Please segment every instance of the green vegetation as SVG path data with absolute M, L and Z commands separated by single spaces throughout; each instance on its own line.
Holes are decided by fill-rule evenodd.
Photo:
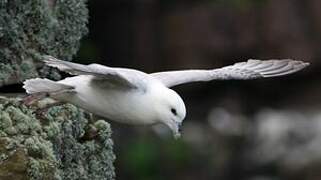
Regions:
M 50 108 L 46 114 L 36 116 L 35 110 L 37 107 L 33 109 L 27 107 L 17 100 L 12 99 L 0 98 L 0 179 L 27 179 L 38 180 L 47 179 L 58 180 L 62 179 L 66 180 L 91 179 L 99 180 L 112 179 L 115 177 L 113 163 L 115 157 L 112 151 L 113 143 L 110 138 L 111 134 L 111 130 L 109 124 L 102 120 L 94 121 L 93 119 L 87 118 L 85 113 L 81 110 L 69 104 Z M 87 136 L 89 131 L 94 135 Z
M 36 111 L 39 107 L 26 107 L 17 99 L 0 98 L 0 179 L 7 179 L 58 180 L 95 179 L 100 180 L 111 179 L 115 177 L 113 164 L 115 157 L 112 150 L 111 130 L 108 123 L 102 120 L 95 122 L 93 118 L 88 118 L 83 111 L 71 105 L 53 107 L 36 117 Z M 20 83 L 26 79 L 38 76 L 46 77 L 59 80 L 60 76 L 57 71 L 41 65 L 37 63 L 42 54 L 47 54 L 70 61 L 79 48 L 80 40 L 88 31 L 86 26 L 88 22 L 88 10 L 86 6 L 86 0 L 5 0 L 0 2 L 0 86 Z
M 86 0 L 72 0 L 68 1 L 60 0 L 53 1 L 49 0 L 5 0 L 0 3 L 0 72 L 0 86 L 8 84 L 13 84 L 18 83 L 26 79 L 37 76 L 40 72 L 40 76 L 46 76 L 55 79 L 60 77 L 58 73 L 48 69 L 41 69 L 37 72 L 36 60 L 43 54 L 48 54 L 68 60 L 71 60 L 72 56 L 75 55 L 79 47 L 80 39 L 86 34 L 88 30 L 86 26 L 88 21 L 88 10 L 86 6 Z

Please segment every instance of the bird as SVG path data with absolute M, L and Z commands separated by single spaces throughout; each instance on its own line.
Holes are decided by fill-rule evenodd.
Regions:
M 44 94 L 60 102 L 73 104 L 89 112 L 117 122 L 135 125 L 144 125 L 165 124 L 172 132 L 175 139 L 181 136 L 180 128 L 186 115 L 186 108 L 183 100 L 178 93 L 171 88 L 178 85 L 188 83 L 201 81 L 224 80 L 246 80 L 281 76 L 291 74 L 299 71 L 310 64 L 302 61 L 288 59 L 274 60 L 260 60 L 250 59 L 245 62 L 241 62 L 220 68 L 212 69 L 193 69 L 172 71 L 158 72 L 149 74 L 138 70 L 128 68 L 110 67 L 98 64 L 93 64 L 85 65 L 61 60 L 49 55 L 43 55 L 42 61 L 48 66 L 56 68 L 73 76 L 57 81 L 50 80 L 45 78 L 36 78 L 25 80 L 22 85 L 27 94 Z

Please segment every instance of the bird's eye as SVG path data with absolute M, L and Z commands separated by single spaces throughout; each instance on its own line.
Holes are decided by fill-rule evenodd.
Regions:
M 177 113 L 176 109 L 172 108 L 171 107 L 171 111 L 176 117 Z

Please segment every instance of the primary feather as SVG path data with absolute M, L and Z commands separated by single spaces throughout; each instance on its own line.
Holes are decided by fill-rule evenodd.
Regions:
M 139 83 L 136 83 L 134 78 L 137 73 L 137 71 L 131 70 L 127 70 L 120 68 L 113 68 L 97 64 L 81 65 L 83 64 L 74 63 L 57 59 L 51 56 L 43 56 L 43 62 L 45 62 L 48 66 L 57 68 L 62 71 L 69 73 L 73 75 L 92 75 L 96 81 L 100 81 L 100 83 L 107 83 L 125 87 L 130 88 L 138 88 L 138 87 Z M 140 88 L 142 88 L 142 86 L 139 87 Z M 130 75 L 127 74 L 130 73 Z M 132 72 L 127 72 L 130 71 Z
M 293 73 L 298 71 L 309 65 L 309 63 L 287 59 L 283 60 L 268 60 L 264 61 L 258 60 L 253 60 L 251 59 L 246 62 L 242 62 L 232 65 L 221 68 L 209 70 L 187 70 L 173 71 L 161 72 L 150 74 L 154 77 L 160 80 L 165 86 L 170 87 L 181 84 L 199 81 L 224 80 L 235 79 L 243 80 L 260 78 L 281 76 Z

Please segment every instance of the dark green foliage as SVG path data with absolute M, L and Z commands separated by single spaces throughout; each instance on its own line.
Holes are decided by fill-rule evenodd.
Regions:
M 35 116 L 35 111 L 22 105 L 19 101 L 11 99 L 1 98 L 0 101 L 0 179 L 27 179 L 38 180 L 49 179 L 58 180 L 62 179 L 67 180 L 92 179 L 99 180 L 112 179 L 115 177 L 113 163 L 115 157 L 112 151 L 113 142 L 110 138 L 111 134 L 111 130 L 109 124 L 102 120 L 96 121 L 86 117 L 83 111 L 71 105 L 58 106 L 50 108 L 47 114 L 39 117 Z M 87 137 L 87 132 L 91 132 L 91 136 Z
M 46 54 L 52 55 L 67 60 L 71 60 L 72 56 L 77 52 L 81 37 L 87 33 L 86 25 L 88 20 L 88 10 L 86 6 L 86 0 L 70 0 L 66 1 L 62 0 L 3 0 L 0 4 L 0 80 L 0 85 L 13 84 L 28 78 L 37 76 L 39 72 L 43 75 L 53 78 L 59 78 L 59 74 L 44 69 L 37 72 L 35 62 L 41 55 Z
M 122 155 L 118 157 L 120 158 L 118 162 L 125 162 L 120 170 L 122 174 L 118 175 L 123 179 L 129 179 L 133 177 L 136 179 L 144 180 L 151 179 L 155 180 L 162 179 L 175 179 L 176 175 L 182 171 L 183 169 L 187 169 L 194 166 L 199 166 L 196 164 L 194 164 L 194 159 L 201 156 L 192 156 L 191 151 L 193 147 L 189 145 L 181 139 L 176 140 L 174 139 L 161 140 L 154 137 L 148 136 L 144 136 L 139 138 L 136 137 L 130 141 L 126 143 L 126 147 L 118 153 Z

